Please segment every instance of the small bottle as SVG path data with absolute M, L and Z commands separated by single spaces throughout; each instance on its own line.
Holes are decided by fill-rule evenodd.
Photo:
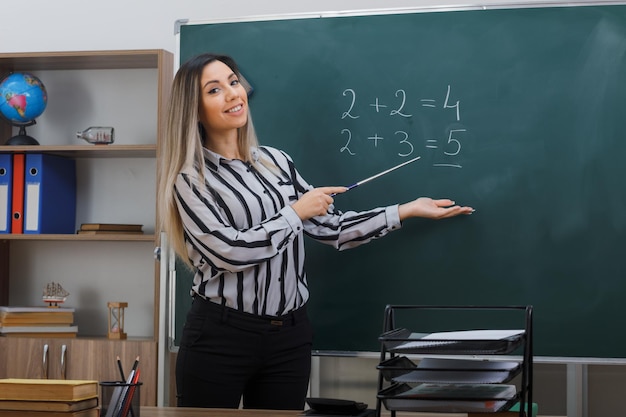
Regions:
M 90 143 L 95 144 L 110 144 L 114 142 L 114 128 L 112 127 L 92 126 L 83 131 L 79 131 L 76 133 L 77 137 L 85 140 Z

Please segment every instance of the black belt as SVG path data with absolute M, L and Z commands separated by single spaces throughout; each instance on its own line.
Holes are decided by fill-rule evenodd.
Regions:
M 229 322 L 234 324 L 241 323 L 251 326 L 266 326 L 275 327 L 292 326 L 305 320 L 308 320 L 306 306 L 303 306 L 298 309 L 283 315 L 279 316 L 258 315 L 237 310 L 227 306 L 215 303 L 200 296 L 196 295 L 194 298 L 192 307 L 195 311 L 207 313 L 215 317 L 218 314 L 222 321 Z

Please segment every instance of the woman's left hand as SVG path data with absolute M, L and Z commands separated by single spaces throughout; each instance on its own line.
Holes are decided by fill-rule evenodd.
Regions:
M 471 207 L 457 205 L 453 200 L 447 199 L 434 199 L 426 197 L 421 197 L 399 206 L 399 212 L 400 220 L 402 220 L 413 217 L 419 217 L 431 219 L 442 219 L 457 216 L 463 214 L 467 215 L 472 214 L 475 210 Z

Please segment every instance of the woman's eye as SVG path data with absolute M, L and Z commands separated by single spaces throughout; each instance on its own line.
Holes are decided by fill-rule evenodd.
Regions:
M 217 88 L 213 88 L 209 90 L 208 93 L 209 94 L 214 94 L 218 92 L 220 90 Z
M 234 85 L 239 85 L 239 80 L 233 80 L 231 83 L 231 85 L 236 86 Z

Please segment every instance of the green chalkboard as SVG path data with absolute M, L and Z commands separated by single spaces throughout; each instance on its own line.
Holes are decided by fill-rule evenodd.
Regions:
M 311 287 L 310 314 L 316 330 L 315 348 L 322 351 L 378 351 L 385 304 L 449 305 L 534 305 L 535 352 L 536 356 L 626 358 L 626 332 L 621 330 L 625 320 L 626 270 L 626 5 L 389 13 L 332 17 L 323 16 L 182 25 L 180 33 L 180 61 L 207 50 L 234 56 L 254 90 L 250 103 L 261 142 L 283 149 L 292 156 L 305 179 L 317 186 L 350 184 L 418 155 L 421 160 L 336 198 L 336 204 L 341 210 L 369 208 L 407 201 L 417 196 L 450 197 L 477 210 L 472 216 L 441 221 L 409 220 L 400 231 L 357 249 L 341 252 L 308 240 L 308 277 Z M 463 328 L 462 316 L 453 325 Z

